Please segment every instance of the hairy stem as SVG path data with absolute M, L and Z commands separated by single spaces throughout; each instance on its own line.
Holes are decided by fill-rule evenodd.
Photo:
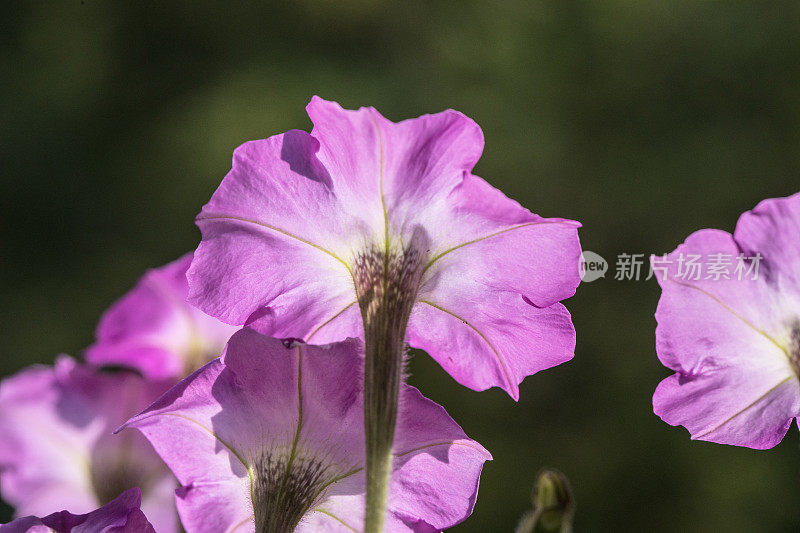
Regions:
M 410 314 L 418 290 L 421 270 L 420 265 L 424 257 L 413 245 L 392 252 L 388 246 L 369 249 L 357 257 L 355 270 L 356 288 L 364 325 L 365 352 L 364 411 L 367 491 L 366 498 L 365 533 L 380 533 L 383 528 L 393 456 L 392 452 L 398 409 L 400 388 L 404 378 L 405 335 Z
M 377 533 L 382 531 L 392 463 L 392 451 L 398 407 L 399 390 L 403 375 L 404 337 L 405 325 L 392 324 L 388 323 L 388 316 L 384 315 L 377 320 L 371 321 L 370 328 L 365 330 L 366 348 L 364 405 L 366 448 L 366 466 L 367 488 L 365 527 L 366 533 Z

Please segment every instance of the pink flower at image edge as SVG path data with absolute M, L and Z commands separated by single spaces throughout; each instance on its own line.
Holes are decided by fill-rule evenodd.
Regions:
M 782 440 L 792 422 L 800 413 L 800 254 L 800 193 L 789 197 L 766 200 L 740 218 L 733 235 L 723 231 L 708 229 L 695 232 L 667 258 L 672 261 L 666 273 L 659 276 L 662 292 L 657 311 L 656 348 L 661 363 L 677 372 L 660 383 L 653 397 L 654 411 L 667 423 L 686 427 L 694 439 L 761 449 L 773 447 Z M 717 254 L 733 257 L 762 257 L 759 274 L 749 277 L 735 276 L 719 279 L 682 280 L 677 275 L 679 254 L 707 257 Z

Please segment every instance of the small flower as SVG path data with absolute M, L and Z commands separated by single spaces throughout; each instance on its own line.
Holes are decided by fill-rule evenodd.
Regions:
M 782 440 L 794 418 L 800 415 L 800 220 L 800 193 L 790 197 L 765 200 L 752 211 L 742 214 L 733 235 L 723 231 L 708 229 L 695 232 L 671 254 L 672 266 L 658 277 L 662 292 L 657 311 L 656 346 L 661 363 L 677 372 L 660 383 L 653 398 L 654 411 L 667 423 L 686 427 L 694 439 L 761 449 L 770 448 Z M 688 280 L 677 275 L 677 257 L 692 254 L 707 258 L 719 254 L 752 262 L 761 259 L 761 268 L 757 275 L 741 276 L 730 275 L 729 279 L 706 276 Z
M 179 530 L 174 502 L 175 479 L 146 440 L 139 435 L 113 435 L 114 428 L 153 401 L 168 387 L 167 383 L 146 381 L 131 371 L 103 372 L 79 364 L 63 355 L 53 367 L 35 366 L 3 380 L 0 384 L 0 481 L 3 498 L 16 508 L 16 516 L 42 516 L 64 508 L 77 513 L 89 512 L 110 501 L 126 489 L 138 486 L 144 493 L 143 509 L 160 533 L 169 533 Z
M 354 339 L 326 346 L 314 346 L 269 338 L 246 328 L 232 336 L 225 355 L 188 377 L 123 427 L 134 427 L 144 433 L 181 482 L 177 502 L 183 523 L 188 532 L 362 531 L 365 496 L 363 410 L 360 368 L 363 364 L 363 343 Z M 403 384 L 387 516 L 386 531 L 418 531 L 447 528 L 468 517 L 474 505 L 482 463 L 491 458 L 482 446 L 469 439 L 440 406 L 422 396 L 415 388 Z
M 237 329 L 212 318 L 186 303 L 188 288 L 186 273 L 192 258 L 190 253 L 160 268 L 148 271 L 134 288 L 113 305 L 102 317 L 96 333 L 97 341 L 87 349 L 86 357 L 90 362 L 100 365 L 120 365 L 135 368 L 151 379 L 181 378 L 220 355 L 230 335 Z
M 144 513 L 140 510 L 141 492 L 138 488 L 133 488 L 126 491 L 110 502 L 102 507 L 86 514 L 76 515 L 66 510 L 53 513 L 42 518 L 31 516 L 19 518 L 8 524 L 0 525 L 0 533 L 155 533 L 153 526 L 149 523 Z
M 569 314 L 559 301 L 572 296 L 579 282 L 580 249 L 576 221 L 536 216 L 470 172 L 483 150 L 483 134 L 475 122 L 453 110 L 392 124 L 371 107 L 348 112 L 335 103 L 314 97 L 306 109 L 315 126 L 311 134 L 296 130 L 240 146 L 234 153 L 232 169 L 196 220 L 204 235 L 189 272 L 190 300 L 209 314 L 233 325 L 249 322 L 260 332 L 282 338 L 291 337 L 320 344 L 364 335 L 363 324 L 378 316 L 396 327 L 410 345 L 428 351 L 458 382 L 480 391 L 498 385 L 517 399 L 519 383 L 527 376 L 572 358 L 575 338 Z

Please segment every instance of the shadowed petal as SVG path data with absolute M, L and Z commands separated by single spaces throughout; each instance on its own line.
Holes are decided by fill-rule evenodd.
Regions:
M 155 533 L 154 529 L 139 508 L 141 500 L 141 492 L 137 487 L 123 492 L 120 496 L 97 510 L 81 516 L 75 516 L 65 510 L 41 519 L 44 524 L 54 529 L 58 533 L 111 533 L 115 532 L 126 533 Z
M 68 511 L 60 511 L 41 518 L 30 516 L 18 519 L 6 525 L 0 525 L 0 533 L 155 533 L 154 529 L 140 509 L 141 493 L 138 488 L 133 488 L 124 492 L 112 501 L 100 508 L 85 514 L 75 515 Z
M 363 321 L 360 308 L 356 301 L 352 301 L 335 313 L 328 319 L 306 336 L 304 340 L 309 343 L 320 344 L 327 344 L 348 338 L 359 338 L 363 336 Z
M 52 533 L 52 529 L 42 523 L 40 518 L 33 516 L 25 516 L 6 524 L 0 524 L 0 533 Z

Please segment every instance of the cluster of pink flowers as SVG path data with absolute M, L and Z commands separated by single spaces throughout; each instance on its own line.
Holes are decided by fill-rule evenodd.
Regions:
M 306 109 L 314 125 L 311 133 L 295 130 L 240 146 L 234 153 L 232 169 L 196 219 L 203 236 L 197 251 L 149 273 L 103 316 L 82 362 L 60 355 L 53 366 L 30 367 L 0 382 L 0 489 L 19 517 L 0 532 L 232 532 L 285 533 L 291 531 L 440 531 L 467 519 L 475 504 L 481 468 L 492 456 L 437 405 L 405 382 L 404 365 L 408 346 L 425 350 L 458 382 L 478 391 L 497 386 L 517 400 L 523 378 L 573 358 L 576 332 L 561 301 L 573 295 L 579 282 L 580 247 L 576 221 L 534 215 L 471 172 L 483 149 L 482 130 L 468 117 L 451 110 L 393 124 L 371 108 L 349 111 L 315 97 Z M 698 231 L 670 255 L 652 258 L 663 292 L 658 308 L 657 351 L 662 363 L 677 372 L 657 386 L 653 410 L 668 423 L 687 427 L 693 438 L 760 448 L 775 446 L 800 411 L 800 195 L 764 202 L 741 218 L 734 235 L 714 230 Z M 683 257 L 739 257 L 744 271 L 760 260 L 760 276 L 681 276 Z
M 177 533 L 180 529 L 174 501 L 177 484 L 175 478 L 144 437 L 133 432 L 114 436 L 115 429 L 156 400 L 182 377 L 221 354 L 229 337 L 238 329 L 221 323 L 201 313 L 185 303 L 187 288 L 185 273 L 191 261 L 191 254 L 159 269 L 148 272 L 133 289 L 106 312 L 97 329 L 97 341 L 86 350 L 86 362 L 79 362 L 67 356 L 59 356 L 52 367 L 34 366 L 0 382 L 0 490 L 4 500 L 13 505 L 18 516 L 43 516 L 65 509 L 71 513 L 89 513 L 110 502 L 127 489 L 138 488 L 136 503 L 159 533 Z
M 294 131 L 242 145 L 234 153 L 232 169 L 196 220 L 204 236 L 196 252 L 149 273 L 104 315 L 83 362 L 61 355 L 53 366 L 28 368 L 0 383 L 0 491 L 20 517 L 0 531 L 238 532 L 339 531 L 439 531 L 467 518 L 475 505 L 481 468 L 491 455 L 463 432 L 442 408 L 403 381 L 407 345 L 428 351 L 455 380 L 477 391 L 500 386 L 516 399 L 524 377 L 572 359 L 576 339 L 569 314 L 559 302 L 573 294 L 579 282 L 577 222 L 536 216 L 471 173 L 483 149 L 482 131 L 472 120 L 453 110 L 392 124 L 371 107 L 350 111 L 315 97 L 308 106 L 313 132 Z

